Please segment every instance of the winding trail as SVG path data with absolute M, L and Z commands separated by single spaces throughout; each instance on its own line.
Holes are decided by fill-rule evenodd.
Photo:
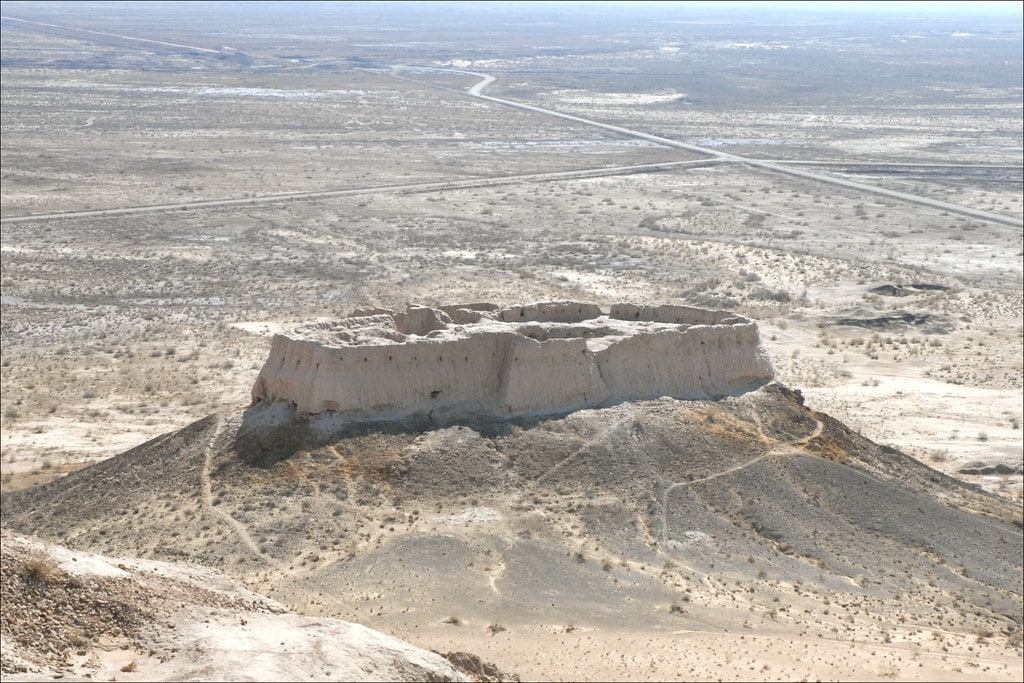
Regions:
M 824 429 L 824 423 L 819 419 L 815 418 L 816 424 L 815 429 L 810 434 L 795 442 L 791 445 L 799 447 L 805 447 L 813 440 L 819 437 L 822 433 Z
M 577 458 L 588 449 L 603 441 L 606 437 L 621 426 L 627 420 L 621 419 L 607 426 L 597 434 L 585 440 L 568 456 L 554 465 L 546 471 L 532 480 L 530 484 L 536 484 Z
M 212 436 L 208 439 L 204 449 L 204 461 L 200 476 L 203 493 L 203 503 L 207 511 L 223 519 L 235 532 L 240 539 L 254 555 L 268 561 L 269 560 L 259 549 L 243 524 L 213 504 L 213 499 L 211 473 L 212 460 L 216 445 L 225 429 L 228 421 L 218 416 L 218 424 Z
M 490 568 L 486 572 L 488 576 L 488 583 L 490 588 L 495 595 L 499 597 L 503 595 L 500 589 L 498 588 L 497 583 L 503 576 L 507 567 L 506 563 L 502 560 L 496 560 L 490 564 Z
M 742 470 L 761 462 L 782 455 L 793 455 L 795 450 L 803 450 L 813 440 L 819 437 L 824 429 L 824 423 L 815 417 L 815 428 L 807 435 L 797 440 L 772 447 L 764 453 L 746 462 L 740 464 L 701 478 L 672 483 L 665 491 L 662 498 L 661 514 L 662 520 L 662 543 L 668 542 L 667 521 L 670 493 L 678 487 L 687 487 L 721 478 Z M 766 443 L 771 443 L 771 439 L 764 433 L 760 417 L 755 414 L 754 420 L 762 440 Z

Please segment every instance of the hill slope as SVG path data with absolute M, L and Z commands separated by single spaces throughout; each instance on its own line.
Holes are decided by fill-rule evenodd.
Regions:
M 919 660 L 909 675 L 926 677 L 976 663 L 991 677 L 1016 677 L 1020 660 L 1022 542 L 1019 506 L 963 485 L 892 449 L 872 443 L 803 404 L 800 394 L 774 384 L 740 397 L 713 401 L 653 400 L 541 419 L 445 426 L 410 423 L 344 424 L 328 417 L 297 419 L 280 403 L 225 417 L 214 416 L 42 487 L 3 495 L 3 525 L 81 548 L 153 558 L 186 558 L 220 568 L 300 612 L 355 620 L 436 649 L 456 643 L 527 677 L 865 676 L 903 669 L 903 656 Z M 736 659 L 710 662 L 699 649 L 726 652 L 722 637 L 736 647 Z M 774 669 L 750 670 L 747 664 L 777 660 Z M 852 657 L 836 657 L 836 646 L 858 648 Z M 864 643 L 885 645 L 868 657 Z M 737 633 L 762 639 L 736 644 Z
M 5 681 L 71 677 L 80 681 L 94 676 L 107 680 L 409 680 L 476 681 L 442 657 L 356 624 L 289 614 L 284 606 L 251 592 L 212 569 L 148 560 L 121 560 L 64 548 L 5 531 L 0 539 L 2 554 L 3 641 L 2 666 Z M 473 656 L 460 653 L 461 658 L 473 661 Z

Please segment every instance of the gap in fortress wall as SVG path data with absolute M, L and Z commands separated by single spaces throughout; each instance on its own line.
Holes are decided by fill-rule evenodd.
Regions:
M 348 318 L 307 324 L 273 338 L 270 354 L 252 389 L 253 402 L 291 401 L 298 413 L 317 414 L 329 411 L 353 417 L 390 419 L 418 415 L 444 420 L 465 417 L 510 417 L 564 412 L 632 400 L 666 396 L 681 399 L 706 399 L 742 394 L 773 380 L 773 371 L 753 322 L 728 312 L 673 305 L 616 304 L 605 314 L 594 302 L 556 301 L 500 308 L 486 303 L 439 307 L 411 306 L 401 313 L 381 309 L 355 310 Z

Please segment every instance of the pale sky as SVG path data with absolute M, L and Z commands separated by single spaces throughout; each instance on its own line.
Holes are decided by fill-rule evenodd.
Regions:
M 907 14 L 930 15 L 985 15 L 1024 16 L 1024 2 L 1017 0 L 902 0 L 887 1 L 867 0 L 833 0 L 829 1 L 779 0 L 768 2 L 761 0 L 704 0 L 682 1 L 635 0 L 602 2 L 598 1 L 589 4 L 629 5 L 636 7 L 640 5 L 669 7 L 674 5 L 680 7 L 736 9 L 741 8 L 769 12 L 784 10 L 794 10 L 804 12 L 843 12 L 863 14 Z M 580 4 L 569 1 L 549 3 L 565 5 Z

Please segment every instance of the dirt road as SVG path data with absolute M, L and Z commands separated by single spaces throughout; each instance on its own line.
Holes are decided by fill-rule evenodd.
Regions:
M 495 77 L 482 73 L 454 70 L 418 68 L 395 66 L 395 72 L 410 71 L 429 71 L 453 73 L 478 77 L 482 80 L 465 91 L 468 95 L 500 105 L 541 114 L 591 126 L 654 143 L 706 155 L 720 160 L 741 163 L 754 167 L 833 185 L 884 196 L 985 220 L 1020 227 L 1024 226 L 1024 220 L 933 199 L 803 170 L 785 165 L 786 161 L 766 161 L 745 157 L 645 133 L 622 127 L 515 101 L 484 95 L 483 90 L 495 81 Z

